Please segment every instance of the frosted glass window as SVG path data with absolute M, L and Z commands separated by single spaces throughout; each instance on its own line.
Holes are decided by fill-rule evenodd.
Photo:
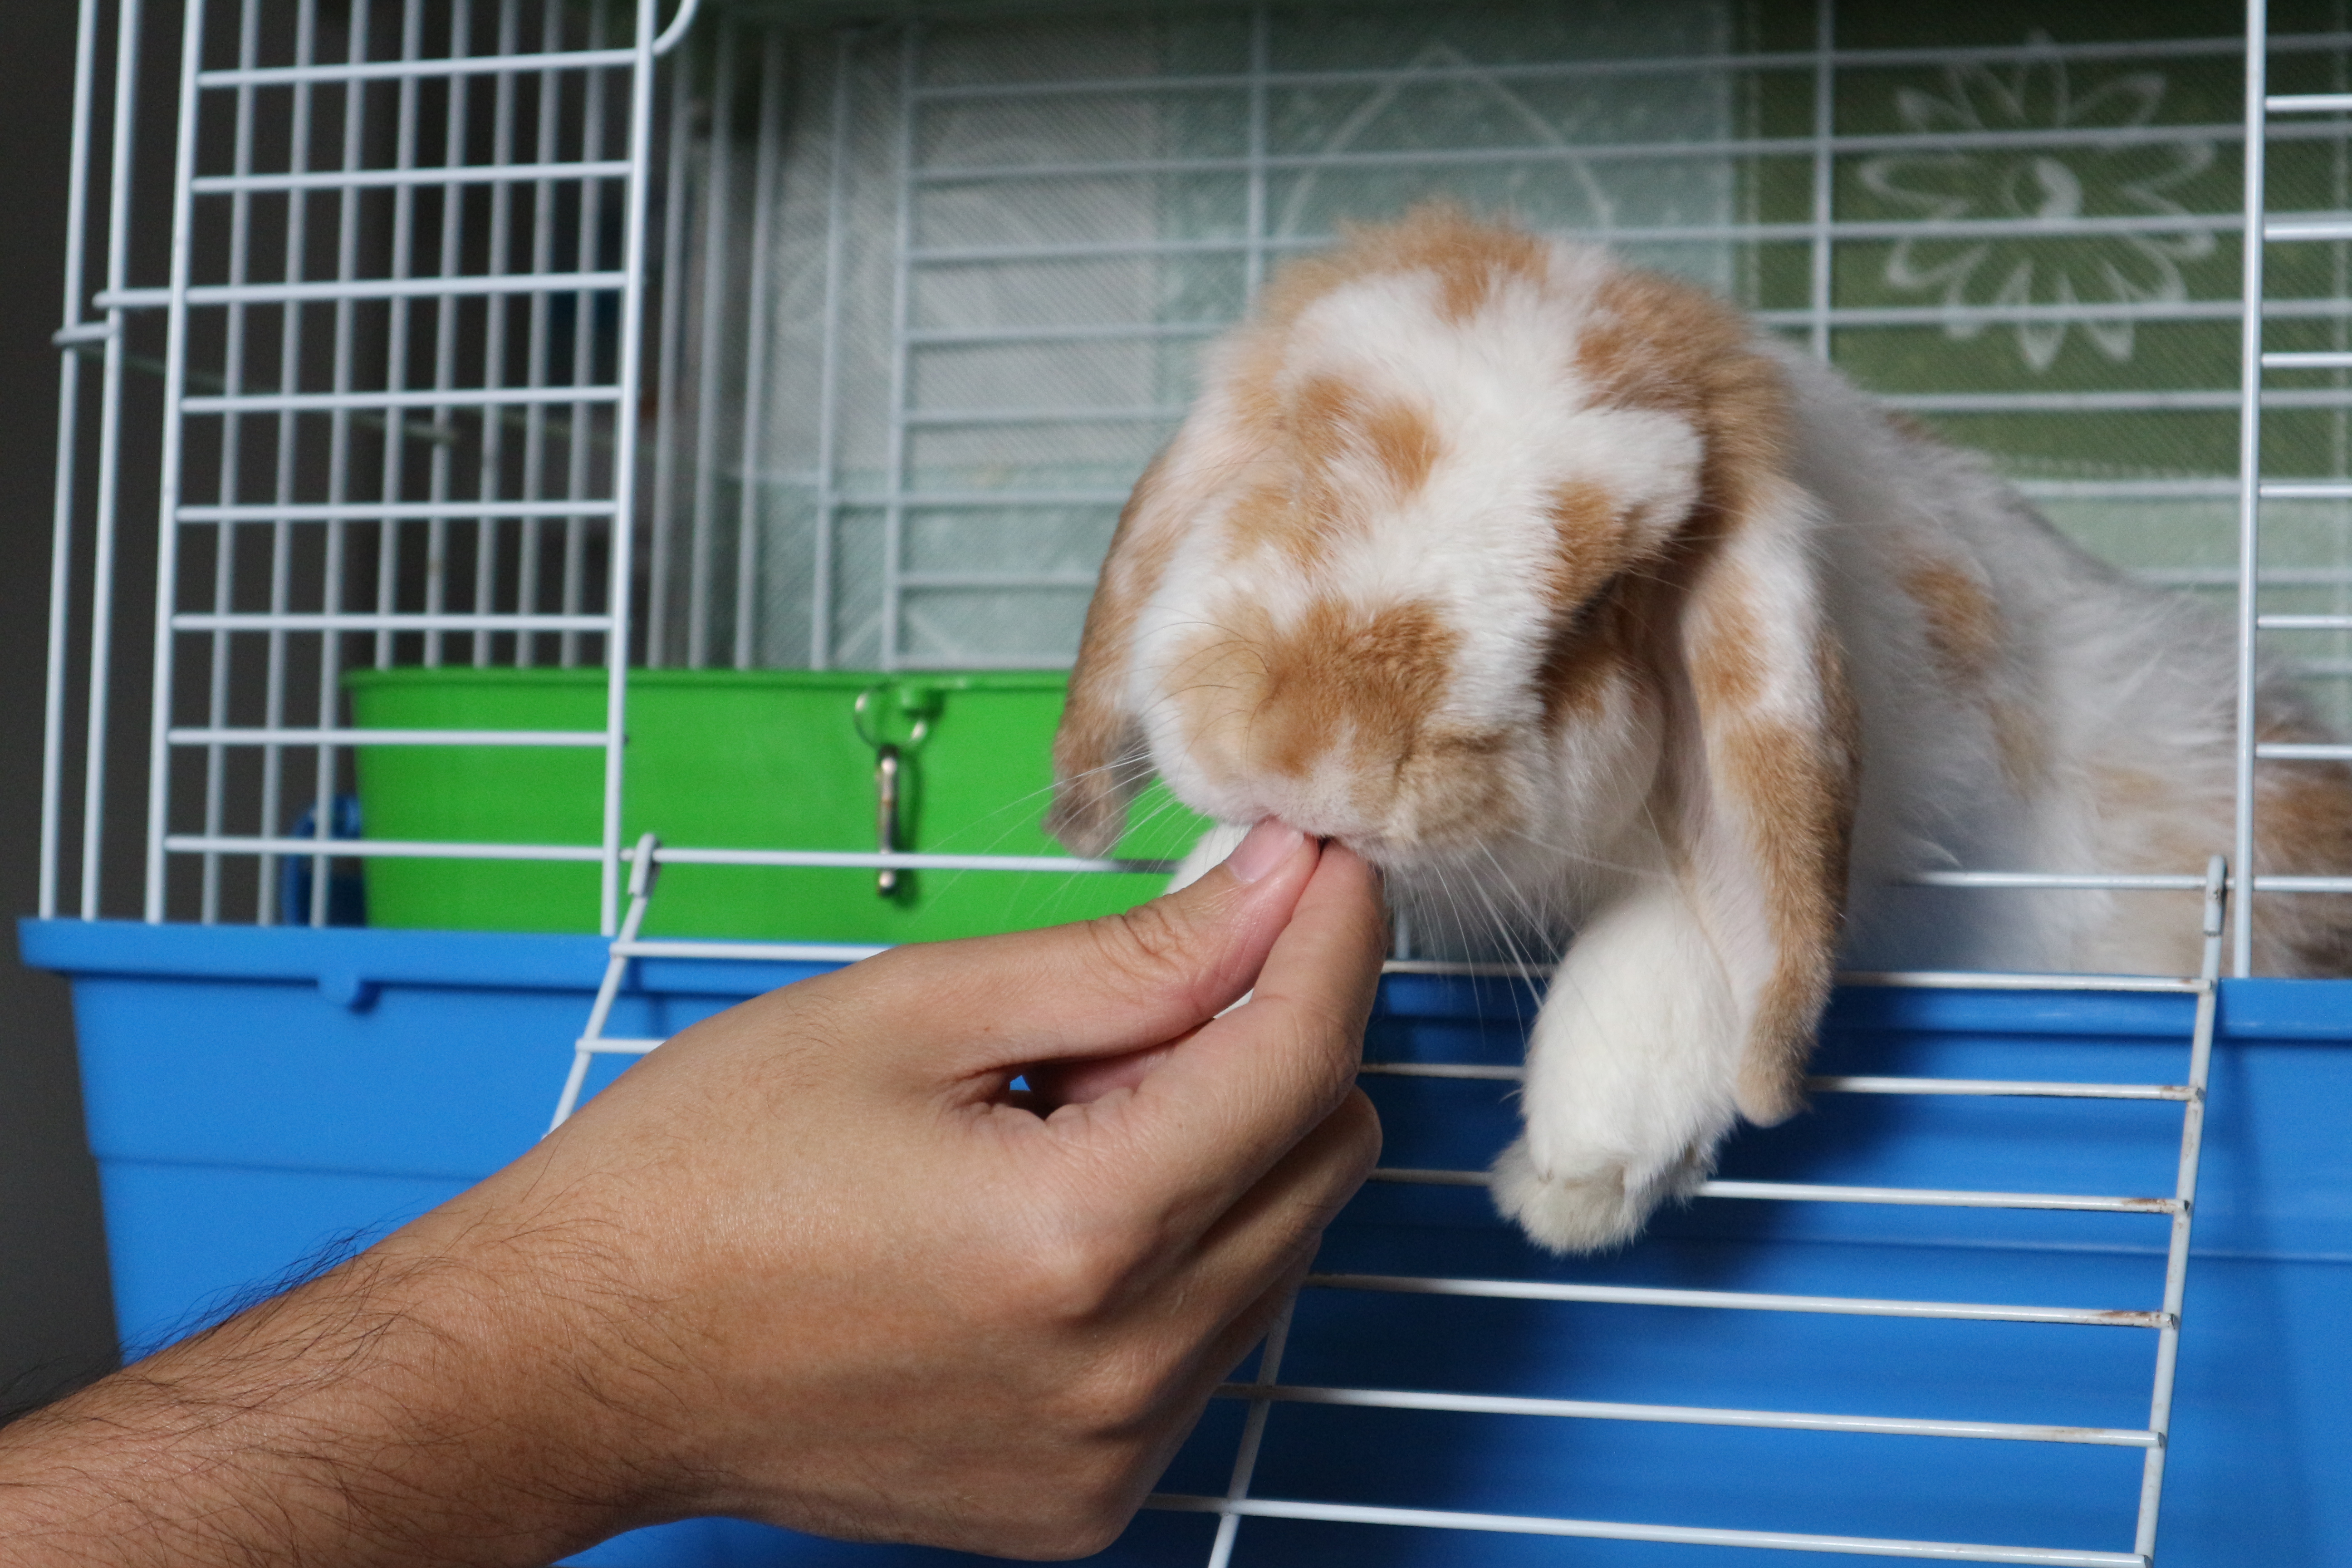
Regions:
M 663 655 L 690 662 L 968 668 L 1066 665 L 1121 500 L 1190 401 L 1200 344 L 1237 318 L 1266 269 L 1288 253 L 1328 244 L 1340 222 L 1380 220 L 1439 195 L 1556 231 L 1629 234 L 1644 258 L 1736 291 L 1739 178 L 1722 151 L 1740 124 L 1730 7 L 1719 0 L 1625 0 L 1614 5 L 1480 5 L 941 21 L 836 37 L 748 23 L 719 30 L 709 132 L 693 148 L 696 315 L 678 399 L 709 431 L 676 504 Z M 1615 149 L 1695 139 L 1707 151 L 1665 160 L 1612 157 Z M 1557 68 L 1648 60 L 1626 74 Z
M 2240 11 L 2198 0 L 2147 6 L 1820 7 L 1810 0 L 1623 0 L 1610 4 L 1118 8 L 1032 15 L 940 6 L 926 22 L 832 27 L 769 10 L 724 12 L 702 39 L 676 162 L 682 280 L 664 380 L 668 449 L 656 502 L 658 661 L 937 668 L 1066 664 L 1119 500 L 1191 397 L 1193 356 L 1283 257 L 1434 195 L 1615 247 L 1732 296 L 1925 424 L 1992 456 L 2060 527 L 2126 570 L 2225 597 L 2235 577 Z M 2266 533 L 2265 609 L 2352 612 L 2352 510 L 2332 499 L 2273 502 Z M 2271 478 L 2326 482 L 2352 472 L 2352 382 L 2331 370 L 2273 378 L 2263 456 Z M 2273 349 L 2347 349 L 2352 258 L 2341 245 L 2281 247 L 2269 277 Z M 2341 214 L 2352 204 L 2352 169 L 2341 120 L 2305 116 L 2273 130 L 2273 212 Z M 2341 0 L 2273 8 L 2274 89 L 2340 91 L 2352 85 Z M 2299 633 L 2280 645 L 2339 721 L 2351 717 L 2352 642 Z

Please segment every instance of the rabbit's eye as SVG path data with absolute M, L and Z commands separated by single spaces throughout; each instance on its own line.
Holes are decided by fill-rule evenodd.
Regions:
M 1567 612 L 1555 636 L 1559 638 L 1571 641 L 1580 640 L 1591 632 L 1600 616 L 1602 606 L 1612 599 L 1625 574 L 1619 572 L 1603 580 L 1590 595 Z

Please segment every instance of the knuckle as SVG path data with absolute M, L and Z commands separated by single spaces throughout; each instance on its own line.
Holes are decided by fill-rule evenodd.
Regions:
M 1066 1231 L 1039 1241 L 1024 1250 L 1018 1262 L 1019 1274 L 1013 1291 L 1012 1310 L 1025 1321 L 1066 1328 L 1097 1321 L 1111 1309 L 1120 1293 L 1130 1266 L 1126 1249 L 1113 1245 L 1107 1237 L 1086 1231 Z
M 1324 1050 L 1333 1073 L 1352 1083 L 1366 1028 L 1366 1018 L 1360 1010 L 1341 1000 L 1318 995 L 1286 997 L 1295 1010 L 1297 1027 L 1308 1043 Z
M 1035 1521 L 1020 1548 L 1020 1556 L 1039 1561 L 1065 1561 L 1090 1557 L 1108 1548 L 1118 1539 L 1134 1510 L 1125 1498 L 1102 1494 L 1097 1488 L 1081 1485 L 1055 1506 L 1050 1516 Z
M 1362 1032 L 1353 1022 L 1311 1002 L 1302 1002 L 1286 995 L 1267 1016 L 1266 1023 L 1279 1034 L 1268 1044 L 1279 1044 L 1282 1058 L 1297 1065 L 1297 1092 L 1306 1103 L 1325 1110 L 1337 1108 L 1354 1088 L 1360 1063 Z
M 1112 1354 L 1095 1357 L 1066 1381 L 1053 1396 L 1053 1417 L 1069 1438 L 1087 1444 L 1120 1447 L 1151 1419 L 1160 1405 L 1160 1379 L 1130 1355 Z M 1096 1479 L 1108 1485 L 1117 1476 L 1106 1474 Z M 1108 1450 L 1097 1450 L 1103 1460 L 1110 1458 Z
M 1067 1557 L 1072 1559 L 1089 1557 L 1108 1549 L 1121 1535 L 1133 1512 L 1132 1506 L 1113 1506 L 1107 1500 L 1087 1515 L 1072 1521 L 1065 1544 Z
M 1359 1087 L 1349 1091 L 1335 1115 L 1345 1144 L 1367 1168 L 1376 1162 L 1384 1145 L 1384 1131 L 1377 1109 L 1368 1095 Z
M 1154 992 L 1193 981 L 1198 966 L 1193 931 L 1186 921 L 1159 900 L 1094 922 L 1092 929 L 1114 973 L 1125 976 L 1139 988 Z

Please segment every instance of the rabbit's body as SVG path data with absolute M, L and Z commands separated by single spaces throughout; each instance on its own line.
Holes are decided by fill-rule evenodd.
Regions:
M 1821 505 L 1816 542 L 1822 584 L 1860 721 L 1862 752 L 1843 960 L 1846 967 L 2194 973 L 2201 957 L 2197 893 L 1936 890 L 1897 886 L 1902 872 L 1950 868 L 2189 874 L 2231 846 L 2237 658 L 2232 628 L 2183 595 L 2137 584 L 2065 541 L 1978 458 L 1910 430 L 1818 362 L 1771 342 L 1796 395 L 1791 472 Z M 2261 765 L 2256 860 L 2263 870 L 2352 870 L 2352 775 L 2332 763 Z M 2261 908 L 2254 956 L 2264 973 L 2312 975 L 2352 970 L 2352 910 L 2336 900 L 2271 898 Z M 2285 679 L 2266 672 L 2258 699 L 2263 740 L 2328 740 Z
M 1734 1120 L 1778 1121 L 1798 1106 L 1803 1062 L 1835 965 L 2184 972 L 2195 966 L 2195 894 L 1961 891 L 1894 887 L 1901 872 L 1935 868 L 2195 871 L 2230 842 L 2235 658 L 2228 632 L 2179 597 L 2137 586 L 2067 544 L 1979 462 L 1892 421 L 1843 382 L 1691 288 L 1620 268 L 1602 254 L 1427 211 L 1284 271 L 1254 320 L 1216 350 L 1201 402 L 1129 503 L 1091 614 L 1057 752 L 1054 831 L 1082 852 L 1107 849 L 1147 773 L 1234 830 L 1272 814 L 1374 859 L 1421 945 L 1469 956 L 1563 949 L 1530 1042 L 1525 1137 L 1496 1165 L 1496 1200 L 1540 1241 L 1565 1250 L 1623 1239 L 1661 1199 L 1702 1179 Z M 2334 763 L 2264 764 L 2263 869 L 2352 870 L 2352 776 Z M 2271 899 L 2259 937 L 2274 973 L 2332 973 L 2352 953 L 2335 900 Z M 2264 690 L 2266 739 L 2315 734 L 2283 686 Z M 1194 852 L 1196 872 L 1231 846 L 1223 829 Z

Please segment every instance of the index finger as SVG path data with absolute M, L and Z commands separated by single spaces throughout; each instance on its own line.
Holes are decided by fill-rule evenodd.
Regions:
M 1080 1109 L 1119 1136 L 1126 1170 L 1161 1196 L 1175 1230 L 1196 1237 L 1252 1187 L 1301 1139 L 1332 1114 L 1352 1088 L 1388 937 L 1376 874 L 1360 857 L 1332 843 L 1267 958 L 1250 998 L 1170 1051 L 1130 1093 Z

